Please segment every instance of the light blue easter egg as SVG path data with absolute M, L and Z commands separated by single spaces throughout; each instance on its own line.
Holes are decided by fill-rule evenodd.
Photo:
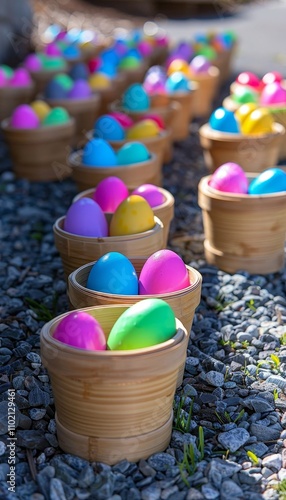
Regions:
M 86 287 L 92 290 L 100 292 L 121 295 L 138 295 L 138 278 L 133 265 L 129 259 L 121 253 L 115 252 L 110 252 L 99 258 L 99 259 L 92 267 L 88 276 Z
M 209 119 L 209 124 L 212 129 L 222 132 L 229 133 L 240 133 L 238 121 L 235 116 L 234 112 L 228 110 L 222 107 L 215 110 L 211 115 Z
M 125 165 L 142 162 L 146 161 L 150 158 L 150 154 L 147 148 L 143 143 L 137 142 L 130 142 L 125 144 L 119 149 L 117 153 L 117 157 L 118 165 Z
M 94 129 L 94 136 L 108 141 L 114 141 L 123 140 L 125 137 L 125 133 L 124 129 L 120 123 L 113 117 L 108 115 L 103 115 L 95 122 Z
M 122 99 L 122 105 L 126 110 L 133 111 L 147 111 L 150 107 L 150 99 L 144 87 L 140 83 L 135 83 L 128 88 L 124 93 Z
M 275 193 L 279 192 L 286 191 L 286 173 L 282 170 L 278 168 L 271 168 L 266 170 L 261 173 L 250 183 L 248 191 L 249 195 L 259 195 Z
M 113 167 L 117 165 L 117 158 L 116 154 L 110 144 L 104 140 L 99 138 L 94 138 L 87 143 L 83 148 L 82 161 L 83 165 L 93 167 Z

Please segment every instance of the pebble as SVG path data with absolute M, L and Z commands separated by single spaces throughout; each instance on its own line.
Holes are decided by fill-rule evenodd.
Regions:
M 218 435 L 218 440 L 223 447 L 230 450 L 230 452 L 235 452 L 240 448 L 249 440 L 250 436 L 249 432 L 246 429 L 242 428 L 237 428 L 231 430 L 227 432 L 222 433 Z

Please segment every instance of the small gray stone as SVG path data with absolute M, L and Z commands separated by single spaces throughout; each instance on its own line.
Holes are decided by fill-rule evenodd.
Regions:
M 48 393 L 42 390 L 38 387 L 35 387 L 30 391 L 29 396 L 29 402 L 30 406 L 34 407 L 35 406 L 48 406 L 50 402 L 50 397 Z
M 173 486 L 172 486 L 163 490 L 160 497 L 162 500 L 166 500 L 170 498 L 170 497 L 174 495 L 178 495 L 179 487 L 175 485 Z
M 156 470 L 149 465 L 146 461 L 146 460 L 141 459 L 143 460 L 140 460 L 138 466 L 139 470 L 143 475 L 147 477 L 149 476 L 154 477 L 156 474 Z
M 10 471 L 10 465 L 9 467 L 8 463 L 0 463 L 0 481 L 6 481 L 7 479 L 7 475 Z
M 39 363 L 39 364 L 41 363 L 41 359 L 40 355 L 34 352 L 30 352 L 26 355 L 26 359 L 32 363 Z
M 212 485 L 208 483 L 209 484 L 204 484 L 201 489 L 204 497 L 207 500 L 216 500 L 220 495 L 219 491 L 214 488 L 213 487 Z
M 217 387 L 222 387 L 224 383 L 224 376 L 222 373 L 211 370 L 205 374 L 205 380 L 211 385 Z
M 283 390 L 286 388 L 286 380 L 284 377 L 277 375 L 270 375 L 267 380 L 267 384 L 268 383 L 274 384 Z
M 50 500 L 67 500 L 65 495 L 63 485 L 59 478 L 52 478 L 50 484 Z
M 161 489 L 159 488 L 154 484 L 150 484 L 149 486 L 141 491 L 141 496 L 142 500 L 159 500 L 161 495 Z
M 253 485 L 257 484 L 261 481 L 262 477 L 262 474 L 260 473 L 253 473 L 252 474 L 251 469 L 247 470 L 244 470 L 240 471 L 239 475 L 239 479 L 241 483 L 242 484 Z
M 29 415 L 32 420 L 40 420 L 44 417 L 46 413 L 46 409 L 44 408 L 33 408 L 29 410 Z
M 250 427 L 250 433 L 255 436 L 256 436 L 259 441 L 267 443 L 267 442 L 272 441 L 279 439 L 280 435 L 280 431 L 277 429 L 259 424 L 255 423 L 252 423 Z
M 159 471 L 163 472 L 175 465 L 176 461 L 174 457 L 167 453 L 157 453 L 148 458 L 148 463 L 154 470 Z
M 78 484 L 80 488 L 88 488 L 94 481 L 95 475 L 94 471 L 92 467 L 88 465 L 88 466 L 83 469 L 80 474 L 78 478 Z
M 186 500 L 204 500 L 205 497 L 204 497 L 200 491 L 194 488 L 190 488 L 187 495 Z
M 31 429 L 32 430 L 18 430 L 16 434 L 18 447 L 19 446 L 26 447 L 26 448 L 33 449 L 37 449 L 42 450 L 49 446 L 49 445 L 44 436 L 40 431 L 35 430 Z
M 1 456 L 5 453 L 6 449 L 6 446 L 4 442 L 0 441 L 0 456 Z
M 245 450 L 248 451 L 250 451 L 260 458 L 268 451 L 268 448 L 264 443 L 260 442 L 253 443 L 245 446 Z
M 222 433 L 218 435 L 218 440 L 223 447 L 230 450 L 231 452 L 235 452 L 236 451 L 244 445 L 248 440 L 250 436 L 249 432 L 245 429 L 243 428 L 237 428 L 231 430 L 227 432 Z
M 282 455 L 279 453 L 275 454 L 269 455 L 263 458 L 262 462 L 262 466 L 266 467 L 270 469 L 275 472 L 277 472 L 281 469 L 282 465 Z
M 233 481 L 228 479 L 223 482 L 221 486 L 220 495 L 220 500 L 228 500 L 232 499 L 239 500 L 244 500 L 244 493 L 242 489 Z

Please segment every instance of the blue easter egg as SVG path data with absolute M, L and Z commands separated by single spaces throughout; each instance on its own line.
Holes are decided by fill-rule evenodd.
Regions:
M 89 72 L 87 66 L 83 63 L 76 63 L 71 69 L 69 73 L 70 77 L 74 80 L 79 80 L 77 79 L 83 80 L 87 80 L 89 77 Z
M 132 111 L 147 111 L 150 107 L 150 99 L 142 84 L 136 83 L 128 87 L 128 88 L 124 93 L 122 99 L 122 106 L 126 109 Z
M 115 48 L 111 48 L 103 50 L 100 55 L 101 60 L 105 63 L 111 64 L 115 66 L 117 66 L 119 62 L 120 58 L 120 57 L 117 53 Z
M 68 91 L 58 82 L 54 80 L 50 80 L 46 86 L 45 89 L 45 97 L 49 99 L 63 99 L 67 98 Z
M 165 85 L 166 90 L 171 93 L 176 92 L 189 92 L 190 90 L 190 84 L 189 79 L 185 76 L 183 72 L 178 71 L 171 74 L 167 79 Z
M 108 62 L 102 61 L 102 62 L 99 69 L 100 69 L 100 72 L 103 73 L 112 78 L 116 76 L 118 72 L 116 67 L 117 66 L 113 64 Z
M 86 287 L 92 290 L 105 293 L 125 295 L 138 295 L 138 278 L 134 267 L 127 257 L 117 252 L 109 252 L 101 257 L 91 268 L 87 281 Z
M 215 110 L 211 115 L 209 121 L 209 126 L 214 130 L 215 130 L 227 133 L 240 133 L 238 121 L 235 116 L 234 112 L 228 110 L 222 107 Z
M 150 158 L 150 154 L 147 148 L 143 143 L 137 142 L 130 142 L 125 144 L 119 149 L 117 153 L 117 157 L 118 165 L 125 165 L 142 162 L 146 161 Z
M 249 195 L 259 195 L 275 193 L 279 192 L 286 191 L 286 173 L 282 170 L 278 168 L 271 168 L 266 170 L 261 173 L 250 183 L 248 191 Z
M 123 140 L 125 137 L 125 133 L 124 129 L 116 119 L 111 116 L 107 115 L 103 115 L 95 122 L 94 129 L 94 137 L 98 137 L 107 140 L 107 141 L 112 140 L 112 141 Z
M 140 53 L 136 48 L 133 48 L 128 51 L 127 56 L 136 58 L 136 59 L 140 60 L 142 59 L 142 55 Z
M 63 50 L 63 56 L 67 59 L 75 59 L 79 57 L 80 57 L 81 53 L 80 49 L 76 45 L 72 44 L 68 46 Z
M 82 160 L 82 164 L 86 166 L 95 167 L 113 167 L 117 165 L 117 158 L 116 154 L 111 146 L 105 140 L 98 138 L 94 138 L 85 145 L 83 149 Z

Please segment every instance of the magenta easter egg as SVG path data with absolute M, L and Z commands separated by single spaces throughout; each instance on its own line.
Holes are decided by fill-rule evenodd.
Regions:
M 108 237 L 108 224 L 105 215 L 99 205 L 95 201 L 90 198 L 82 198 L 71 205 L 67 212 L 64 222 L 64 231 L 74 234 L 87 237 Z
M 104 212 L 115 212 L 119 205 L 124 200 L 129 196 L 129 192 L 127 187 L 123 181 L 117 177 L 111 176 L 106 178 L 99 182 L 93 195 L 93 198 L 98 204 Z
M 37 128 L 40 124 L 40 120 L 38 116 L 33 109 L 28 105 L 24 104 L 17 107 L 12 114 L 10 121 L 10 126 L 14 128 L 28 129 L 32 129 Z
M 265 85 L 266 85 L 277 82 L 279 83 L 280 82 L 284 79 L 283 78 L 282 74 L 276 71 L 272 71 L 274 72 L 269 72 L 264 75 L 262 79 L 262 83 Z
M 73 86 L 71 90 L 68 93 L 68 98 L 75 99 L 82 99 L 90 97 L 92 95 L 92 91 L 90 86 L 86 80 L 80 79 L 75 81 Z
M 28 86 L 32 84 L 32 80 L 28 71 L 24 68 L 19 68 L 14 71 L 13 77 L 10 80 L 10 85 L 15 87 L 22 86 Z
M 144 40 L 142 40 L 138 45 L 138 49 L 140 53 L 143 57 L 149 57 L 152 52 L 152 47 L 150 43 Z
M 220 191 L 227 192 L 242 194 L 247 194 L 248 190 L 248 180 L 244 171 L 238 164 L 229 162 L 222 165 L 213 173 L 209 182 L 209 186 Z
M 35 54 L 29 54 L 26 58 L 24 62 L 25 68 L 30 71 L 36 72 L 41 70 L 43 65 L 42 64 L 41 59 Z
M 102 328 L 98 321 L 89 314 L 83 311 L 76 311 L 70 313 L 61 320 L 56 327 L 53 333 L 53 338 L 63 343 L 76 348 L 92 351 L 106 350 L 106 339 Z
M 236 83 L 238 83 L 242 85 L 246 85 L 252 87 L 257 90 L 261 88 L 261 82 L 259 78 L 254 73 L 250 72 L 243 72 L 239 74 L 236 79 Z
M 211 63 L 205 56 L 201 55 L 198 55 L 194 57 L 190 63 L 189 67 L 191 71 L 192 72 L 196 74 L 200 73 L 204 73 L 208 72 L 209 68 L 211 67 Z
M 165 202 L 165 197 L 161 190 L 156 186 L 151 184 L 143 184 L 134 190 L 131 194 L 134 195 L 138 195 L 143 197 L 149 204 L 152 208 L 161 205 Z
M 128 128 L 131 127 L 134 123 L 134 122 L 131 117 L 130 117 L 124 113 L 118 112 L 112 112 L 108 115 L 112 117 L 124 128 Z
M 269 84 L 264 87 L 261 93 L 260 98 L 260 104 L 263 105 L 286 105 L 286 89 L 282 87 L 282 86 L 279 82 L 275 82 Z
M 59 56 L 61 55 L 61 51 L 59 47 L 58 47 L 56 43 L 51 43 L 47 45 L 46 44 L 45 50 L 45 54 L 51 56 Z
M 188 271 L 181 257 L 171 250 L 164 249 L 156 252 L 147 259 L 141 271 L 139 278 L 139 295 L 149 295 L 171 293 L 185 288 L 190 286 L 190 281 Z

